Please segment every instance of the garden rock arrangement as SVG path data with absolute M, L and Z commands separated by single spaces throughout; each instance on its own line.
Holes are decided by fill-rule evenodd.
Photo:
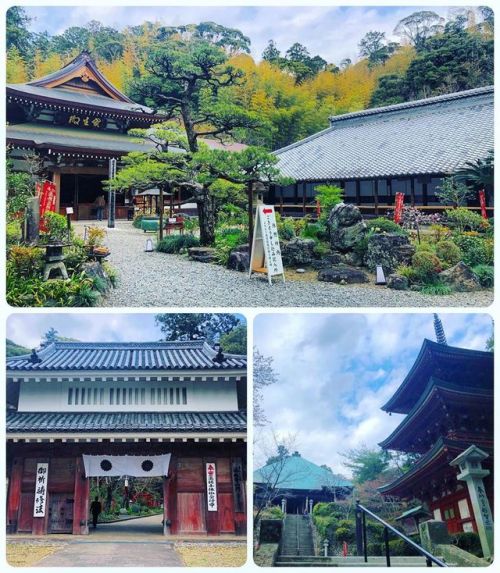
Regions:
M 406 277 L 396 274 L 390 274 L 387 279 L 387 287 L 396 290 L 407 290 L 409 287 L 409 281 Z
M 365 272 L 360 269 L 355 268 L 345 265 L 339 265 L 329 268 L 321 269 L 318 274 L 318 280 L 324 282 L 333 282 L 339 284 L 353 284 L 368 283 L 369 279 Z
M 188 249 L 189 258 L 194 261 L 206 263 L 210 263 L 215 261 L 215 257 L 216 249 L 209 247 L 192 247 Z
M 368 245 L 365 260 L 365 264 L 371 271 L 375 271 L 378 265 L 382 266 L 385 273 L 392 273 L 401 265 L 410 265 L 416 249 L 411 245 L 408 237 L 402 234 L 390 233 L 381 234 L 375 233 L 368 238 Z
M 282 250 L 282 258 L 284 266 L 299 266 L 312 264 L 317 257 L 315 252 L 316 242 L 312 239 L 296 237 L 284 244 Z
M 440 273 L 439 276 L 443 283 L 450 286 L 460 292 L 467 292 L 474 291 L 480 288 L 480 282 L 477 276 L 473 272 L 471 268 L 463 262 L 459 262 L 454 266 Z
M 327 226 L 330 244 L 332 251 L 346 252 L 354 249 L 356 245 L 362 241 L 368 229 L 363 219 L 361 212 L 357 206 L 351 204 L 339 203 L 331 211 L 327 221 Z
M 244 244 L 232 250 L 229 256 L 227 266 L 228 269 L 237 271 L 242 272 L 247 272 L 250 267 L 250 248 L 248 244 Z

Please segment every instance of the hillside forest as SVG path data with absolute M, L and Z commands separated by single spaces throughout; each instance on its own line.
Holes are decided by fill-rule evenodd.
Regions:
M 429 10 L 410 13 L 397 24 L 394 31 L 397 42 L 390 41 L 383 32 L 372 30 L 359 39 L 357 61 L 328 62 L 308 51 L 306 38 L 289 46 L 279 46 L 271 39 L 258 60 L 250 55 L 251 40 L 240 31 L 209 22 L 173 27 L 150 21 L 118 30 L 95 21 L 67 28 L 62 34 L 36 33 L 31 30 L 31 20 L 23 8 L 14 6 L 7 11 L 7 83 L 22 83 L 41 77 L 61 68 L 83 50 L 89 51 L 105 76 L 119 89 L 137 101 L 162 110 L 161 100 L 155 99 L 154 85 L 150 83 L 148 92 L 141 88 L 142 79 L 148 76 L 151 53 L 162 49 L 170 43 L 194 39 L 214 45 L 220 50 L 220 65 L 232 70 L 230 82 L 219 81 L 209 93 L 197 92 L 200 107 L 208 97 L 211 107 L 229 108 L 258 116 L 258 128 L 252 123 L 231 131 L 233 139 L 251 145 L 258 145 L 274 151 L 327 127 L 329 116 L 485 86 L 493 83 L 493 60 L 494 14 L 489 7 L 451 9 L 446 19 Z M 331 38 L 324 38 L 325 42 L 335 41 L 333 30 Z M 179 50 L 179 58 L 184 58 L 183 51 Z

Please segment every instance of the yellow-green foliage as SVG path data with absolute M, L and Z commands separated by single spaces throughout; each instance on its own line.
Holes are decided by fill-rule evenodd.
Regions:
M 462 258 L 462 252 L 459 246 L 450 240 L 440 240 L 436 245 L 436 256 L 444 263 L 446 267 L 450 267 L 458 263 Z

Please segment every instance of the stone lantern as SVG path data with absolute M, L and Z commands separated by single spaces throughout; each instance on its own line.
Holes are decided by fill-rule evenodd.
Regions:
M 458 466 L 459 472 L 457 479 L 466 482 L 473 509 L 484 557 L 490 560 L 493 556 L 493 520 L 490 506 L 482 480 L 490 474 L 489 470 L 482 468 L 482 462 L 490 455 L 474 445 L 472 445 L 450 462 L 450 466 Z

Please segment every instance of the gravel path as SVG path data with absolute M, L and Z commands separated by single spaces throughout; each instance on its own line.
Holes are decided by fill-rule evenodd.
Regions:
M 140 307 L 147 306 L 190 307 L 375 307 L 487 307 L 493 302 L 493 291 L 482 291 L 474 293 L 456 293 L 446 296 L 430 296 L 408 291 L 398 291 L 372 285 L 362 286 L 342 286 L 329 283 L 296 281 L 290 280 L 284 284 L 278 278 L 270 288 L 266 278 L 257 276 L 249 279 L 246 273 L 231 271 L 216 265 L 193 262 L 180 255 L 172 255 L 156 252 L 144 253 L 146 238 L 154 236 L 133 228 L 129 222 L 117 222 L 115 229 L 109 229 L 106 242 L 111 251 L 109 261 L 119 272 L 119 288 L 113 289 L 105 301 L 103 306 L 116 307 Z M 83 223 L 77 223 L 76 228 L 83 231 Z

